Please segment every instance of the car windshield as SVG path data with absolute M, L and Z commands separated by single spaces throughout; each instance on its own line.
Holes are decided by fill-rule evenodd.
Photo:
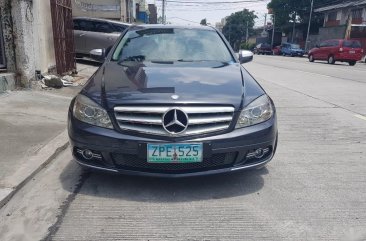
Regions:
M 218 34 L 214 30 L 191 29 L 167 28 L 151 28 L 147 29 L 144 29 L 129 31 L 121 40 L 112 56 L 112 60 L 121 62 L 126 61 L 136 61 L 140 62 L 147 61 L 155 62 L 178 61 L 186 62 L 207 61 L 212 61 L 229 62 L 234 61 L 233 57 L 225 44 Z
M 291 48 L 295 49 L 299 49 L 301 47 L 297 44 L 291 44 Z

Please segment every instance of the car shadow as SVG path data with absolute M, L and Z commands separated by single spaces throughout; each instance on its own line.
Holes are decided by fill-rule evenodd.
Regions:
M 246 195 L 259 192 L 264 185 L 264 181 L 263 176 L 268 174 L 267 167 L 257 170 L 250 170 L 217 175 L 183 178 L 158 178 L 121 175 L 99 172 L 90 172 L 82 169 L 72 160 L 62 172 L 59 178 L 65 190 L 70 190 L 70 186 L 63 182 L 66 176 L 76 168 L 80 169 L 81 182 L 77 192 L 79 194 L 98 197 L 118 199 L 141 202 L 186 202 L 203 200 L 228 198 Z

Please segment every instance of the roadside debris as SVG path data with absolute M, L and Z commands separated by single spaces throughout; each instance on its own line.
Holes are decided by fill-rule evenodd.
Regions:
M 70 76 L 71 75 L 66 75 L 62 77 L 61 78 L 55 75 L 46 75 L 41 81 L 41 85 L 42 89 L 56 88 L 57 89 L 64 87 L 73 86 L 78 86 L 79 84 L 75 82 L 74 77 Z
M 61 79 L 58 77 L 54 75 L 46 75 L 42 80 L 42 81 L 46 86 L 47 87 L 57 88 L 58 89 L 63 87 L 63 83 Z

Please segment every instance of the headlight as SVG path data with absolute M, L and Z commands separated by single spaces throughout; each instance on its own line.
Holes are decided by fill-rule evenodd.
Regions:
M 83 95 L 79 94 L 76 98 L 74 105 L 73 112 L 74 117 L 79 120 L 86 123 L 93 125 L 99 126 L 101 127 L 113 129 L 113 126 L 109 117 L 108 113 L 101 107 L 96 103 L 87 97 Z
M 270 119 L 273 115 L 273 108 L 270 100 L 268 96 L 267 95 L 263 95 L 255 100 L 251 103 L 243 110 L 242 111 L 239 117 L 238 121 L 236 125 L 236 128 L 241 128 L 245 127 L 250 126 L 264 122 Z

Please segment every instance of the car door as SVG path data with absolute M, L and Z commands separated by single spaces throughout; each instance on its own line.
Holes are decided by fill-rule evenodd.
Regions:
M 82 48 L 83 48 L 85 44 L 85 39 L 81 36 L 83 36 L 82 32 L 83 32 L 80 26 L 80 20 L 76 19 L 74 19 L 73 22 L 73 27 L 74 41 L 75 51 L 78 55 L 79 54 L 83 52 Z
M 321 42 L 318 49 L 314 52 L 314 57 L 315 59 L 324 60 L 326 59 L 325 54 L 326 56 L 326 49 L 328 48 L 329 42 L 327 41 L 323 41 L 325 42 Z
M 86 45 L 89 51 L 93 49 L 105 49 L 113 45 L 118 38 L 120 34 L 119 32 L 116 32 L 111 24 L 105 21 L 98 21 L 94 20 L 94 31 L 90 33 L 89 34 Z
M 94 30 L 94 24 L 92 21 L 85 19 L 79 19 L 75 21 L 74 22 L 74 33 L 75 45 L 76 53 L 89 55 L 90 48 L 88 46 L 89 39 L 91 34 Z M 78 24 L 76 26 L 75 22 L 76 23 Z

